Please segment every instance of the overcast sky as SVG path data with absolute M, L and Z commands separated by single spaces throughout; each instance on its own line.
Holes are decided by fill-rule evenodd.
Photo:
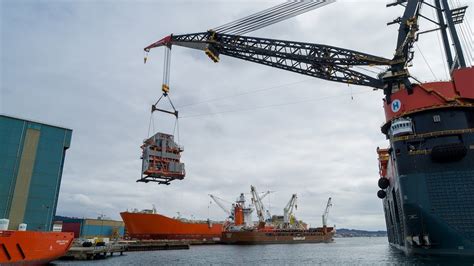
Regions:
M 72 144 L 66 156 L 57 214 L 78 217 L 96 217 L 101 214 L 120 220 L 119 212 L 134 208 L 150 208 L 154 203 L 160 213 L 174 217 L 179 212 L 186 217 L 224 219 L 225 213 L 209 201 L 209 192 L 232 202 L 242 192 L 248 193 L 252 184 L 260 191 L 274 191 L 264 202 L 274 214 L 281 214 L 292 193 L 297 193 L 299 198 L 297 216 L 313 226 L 319 226 L 328 196 L 334 199 L 328 222 L 340 228 L 385 229 L 382 202 L 376 197 L 378 174 L 376 146 L 385 147 L 389 144 L 379 130 L 385 119 L 382 107 L 382 92 L 365 87 L 350 86 L 304 76 L 223 56 L 217 65 L 202 52 L 174 46 L 172 53 L 171 96 L 180 113 L 180 142 L 185 148 L 182 158 L 187 172 L 185 179 L 165 186 L 135 182 L 141 171 L 140 144 L 148 135 L 150 107 L 159 96 L 162 79 L 163 49 L 152 50 L 147 64 L 143 64 L 143 47 L 169 34 L 201 32 L 279 3 L 274 1 L 15 1 L 3 0 L 1 4 L 1 75 L 0 111 L 6 114 L 63 126 L 73 129 Z M 253 36 L 327 44 L 391 58 L 394 52 L 398 25 L 385 26 L 404 11 L 401 7 L 385 8 L 386 1 L 347 1 L 342 0 L 298 17 L 249 34 Z M 436 33 L 422 35 L 418 46 L 432 70 L 427 65 L 417 47 L 411 73 L 423 82 L 447 78 Z M 155 114 L 155 131 L 172 132 L 173 118 Z M 467 19 L 474 26 L 472 10 L 468 9 Z M 432 25 L 422 22 L 422 30 L 431 29 Z M 432 10 L 424 8 L 427 17 L 433 17 Z

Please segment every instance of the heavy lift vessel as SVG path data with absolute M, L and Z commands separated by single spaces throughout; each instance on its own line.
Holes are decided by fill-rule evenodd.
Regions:
M 230 215 L 230 219 L 224 223 L 221 240 L 220 242 L 224 244 L 246 245 L 263 244 L 286 244 L 309 243 L 328 243 L 333 241 L 333 237 L 335 233 L 335 227 L 330 227 L 326 226 L 329 209 L 332 206 L 330 197 L 322 218 L 323 226 L 315 228 L 307 228 L 307 224 L 300 220 L 297 220 L 293 213 L 297 206 L 297 195 L 293 194 L 289 201 L 283 210 L 283 216 L 275 215 L 271 215 L 268 209 L 266 209 L 263 203 L 263 199 L 267 194 L 260 195 L 254 186 L 251 186 L 251 204 L 246 204 L 246 199 L 243 192 L 232 206 L 230 213 L 223 205 L 218 203 L 217 197 L 210 195 L 226 213 Z M 252 220 L 252 214 L 254 207 L 258 217 L 258 222 L 255 224 Z
M 429 254 L 474 255 L 474 69 L 467 65 L 455 24 L 462 24 L 467 7 L 451 8 L 447 0 L 397 0 L 386 7 L 400 5 L 405 8 L 403 15 L 389 24 L 400 24 L 394 57 L 390 59 L 350 50 L 326 45 L 243 36 L 250 31 L 271 24 L 273 18 L 281 19 L 281 9 L 275 8 L 205 32 L 168 36 L 146 47 L 145 51 L 162 46 L 169 48 L 173 45 L 203 50 L 214 62 L 218 62 L 221 54 L 314 77 L 344 83 L 371 87 L 384 91 L 383 105 L 387 122 L 380 128 L 389 141 L 388 149 L 377 149 L 380 164 L 379 195 L 383 200 L 389 243 L 408 254 Z M 413 47 L 419 35 L 440 30 L 446 62 L 452 79 L 442 82 L 419 83 L 411 76 L 407 68 L 414 56 Z M 387 70 L 375 76 L 353 69 L 357 67 L 377 66 L 387 66 Z M 419 19 L 430 20 L 434 28 L 423 31 L 419 30 Z M 434 9 L 437 19 L 429 19 L 421 13 L 422 7 Z M 332 1 L 316 1 L 323 3 Z

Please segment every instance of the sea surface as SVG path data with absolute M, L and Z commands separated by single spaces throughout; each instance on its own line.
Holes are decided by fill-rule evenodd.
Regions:
M 55 261 L 51 265 L 175 265 L 469 265 L 474 266 L 474 258 L 444 257 L 422 257 L 418 256 L 408 257 L 391 247 L 385 237 L 358 237 L 354 238 L 336 238 L 335 242 L 327 244 L 281 244 L 244 246 L 222 245 L 192 246 L 189 250 L 150 251 L 144 252 L 127 252 L 123 256 L 115 255 L 102 260 L 86 261 Z

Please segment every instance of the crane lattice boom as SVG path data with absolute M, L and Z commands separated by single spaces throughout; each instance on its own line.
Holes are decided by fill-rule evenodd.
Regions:
M 211 194 L 208 195 L 213 199 L 213 200 L 225 213 L 229 215 L 229 217 L 232 217 L 232 213 L 229 211 L 221 201 L 223 200 Z
M 258 193 L 255 187 L 253 186 L 251 186 L 252 201 L 254 205 L 257 212 L 257 214 L 260 223 L 264 223 L 265 221 L 265 215 L 266 213 L 269 217 L 270 216 L 269 212 L 265 208 L 261 198 Z
M 322 219 L 323 227 L 326 227 L 327 225 L 327 220 L 329 212 L 330 207 L 332 206 L 331 197 L 329 197 L 325 211 L 323 215 L 322 214 Z
M 285 205 L 284 212 L 284 224 L 287 225 L 290 223 L 290 218 L 293 213 L 294 209 L 298 208 L 297 207 L 297 194 L 293 194 L 286 206 Z
M 393 61 L 385 58 L 355 51 L 326 45 L 299 42 L 225 34 L 210 31 L 207 32 L 179 35 L 171 35 L 146 47 L 145 52 L 156 47 L 173 45 L 202 50 L 214 61 L 218 63 L 220 54 L 270 66 L 306 75 L 338 82 L 368 86 L 376 88 L 383 88 L 383 83 L 381 79 L 369 75 L 352 69 L 353 66 L 391 65 Z

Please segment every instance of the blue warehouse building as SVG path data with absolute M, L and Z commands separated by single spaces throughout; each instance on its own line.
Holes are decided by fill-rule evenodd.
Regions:
M 56 211 L 66 151 L 70 147 L 72 130 L 65 128 L 3 115 L 0 115 L 0 218 L 10 219 L 9 229 L 17 230 L 19 223 L 26 223 L 28 230 L 39 231 L 51 231 L 51 224 Z
M 73 232 L 76 239 L 77 238 L 83 238 L 106 237 L 112 239 L 122 238 L 125 233 L 125 227 L 123 221 L 118 221 L 107 219 L 100 218 L 96 219 L 83 218 L 79 218 L 60 216 L 56 216 L 53 223 L 60 223 L 62 226 L 62 232 Z

